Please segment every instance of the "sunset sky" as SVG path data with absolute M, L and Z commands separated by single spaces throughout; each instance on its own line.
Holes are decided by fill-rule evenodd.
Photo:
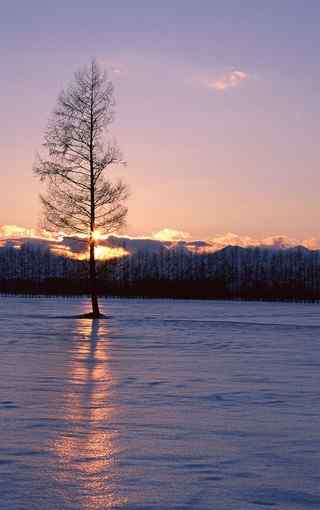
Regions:
M 320 30 L 320 2 L 296 0 L 153 1 L 59 0 L 53 2 L 12 0 L 1 4 L 0 27 L 1 90 L 0 97 L 1 126 L 0 149 L 0 225 L 13 224 L 30 228 L 37 226 L 41 212 L 37 195 L 41 187 L 32 173 L 33 159 L 41 144 L 44 129 L 59 92 L 72 78 L 74 71 L 96 57 L 108 73 L 115 86 L 117 112 L 112 131 L 129 166 L 112 169 L 110 177 L 122 176 L 129 184 L 131 193 L 126 234 L 144 236 L 171 228 L 192 238 L 205 239 L 231 232 L 258 240 L 279 234 L 300 240 L 319 238 L 320 202 L 319 138 L 320 134 Z

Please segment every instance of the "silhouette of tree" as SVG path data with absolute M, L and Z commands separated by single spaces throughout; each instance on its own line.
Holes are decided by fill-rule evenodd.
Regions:
M 104 172 L 111 164 L 122 163 L 120 151 L 116 144 L 106 138 L 107 129 L 113 119 L 114 108 L 113 85 L 108 81 L 105 73 L 101 71 L 95 60 L 89 65 L 75 74 L 73 82 L 58 97 L 57 105 L 50 118 L 44 138 L 44 155 L 39 155 L 33 170 L 47 185 L 47 192 L 40 196 L 43 208 L 45 226 L 48 230 L 61 231 L 70 234 L 79 234 L 87 237 L 89 246 L 89 274 L 92 305 L 92 318 L 98 318 L 100 314 L 96 289 L 96 281 L 97 277 L 95 251 L 96 243 L 99 233 L 111 233 L 119 229 L 124 223 L 127 211 L 124 202 L 127 197 L 127 187 L 120 181 L 113 183 L 104 177 Z

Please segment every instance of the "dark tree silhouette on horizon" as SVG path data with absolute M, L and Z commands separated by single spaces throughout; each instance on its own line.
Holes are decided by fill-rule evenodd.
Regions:
M 115 184 L 104 176 L 104 171 L 111 165 L 122 162 L 120 150 L 116 144 L 107 139 L 107 130 L 114 117 L 114 105 L 113 86 L 94 59 L 89 65 L 76 73 L 73 81 L 66 90 L 62 91 L 58 98 L 57 105 L 51 116 L 44 136 L 43 153 L 38 155 L 34 168 L 34 173 L 47 183 L 46 193 L 40 196 L 43 208 L 45 228 L 51 231 L 61 231 L 65 233 L 83 235 L 88 239 L 89 251 L 89 273 L 92 313 L 88 315 L 93 318 L 100 318 L 100 313 L 96 289 L 96 281 L 97 277 L 95 251 L 97 235 L 115 232 L 124 224 L 127 210 L 124 204 L 128 194 L 126 185 L 119 179 Z

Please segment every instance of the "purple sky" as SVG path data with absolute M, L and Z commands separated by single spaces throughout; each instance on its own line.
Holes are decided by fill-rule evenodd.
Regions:
M 112 131 L 124 153 L 128 167 L 112 170 L 111 176 L 122 175 L 131 187 L 127 233 L 145 235 L 167 228 L 190 233 L 193 238 L 206 238 L 229 232 L 260 238 L 276 234 L 283 234 L 300 239 L 318 237 L 320 215 L 319 198 L 320 180 L 318 146 L 320 127 L 319 2 L 244 0 L 207 1 L 165 0 L 161 2 L 143 1 L 59 1 L 51 2 L 14 0 L 1 4 L 0 27 L 1 91 L 0 96 L 1 125 L 0 224 L 15 224 L 33 228 L 39 221 L 40 208 L 37 196 L 40 186 L 32 174 L 33 158 L 42 141 L 42 134 L 59 92 L 72 78 L 73 72 L 95 56 L 109 72 L 109 77 L 114 83 L 117 102 L 117 116 Z

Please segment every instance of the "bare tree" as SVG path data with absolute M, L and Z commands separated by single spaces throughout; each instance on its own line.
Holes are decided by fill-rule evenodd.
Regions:
M 95 319 L 101 316 L 98 303 L 96 285 L 97 274 L 96 267 L 95 251 L 97 232 L 109 233 L 114 232 L 123 225 L 127 211 L 124 202 L 127 197 L 127 187 L 120 180 L 114 184 L 104 177 L 104 171 L 111 165 L 122 162 L 120 152 L 116 144 L 106 140 L 107 129 L 113 119 L 114 110 L 113 85 L 108 81 L 105 73 L 101 71 L 95 60 L 89 65 L 75 74 L 73 82 L 58 97 L 57 105 L 50 118 L 44 138 L 44 155 L 39 155 L 34 167 L 34 173 L 47 183 L 47 192 L 40 196 L 44 214 L 44 224 L 48 230 L 87 236 L 89 247 L 89 274 L 92 303 L 92 314 L 88 314 Z

